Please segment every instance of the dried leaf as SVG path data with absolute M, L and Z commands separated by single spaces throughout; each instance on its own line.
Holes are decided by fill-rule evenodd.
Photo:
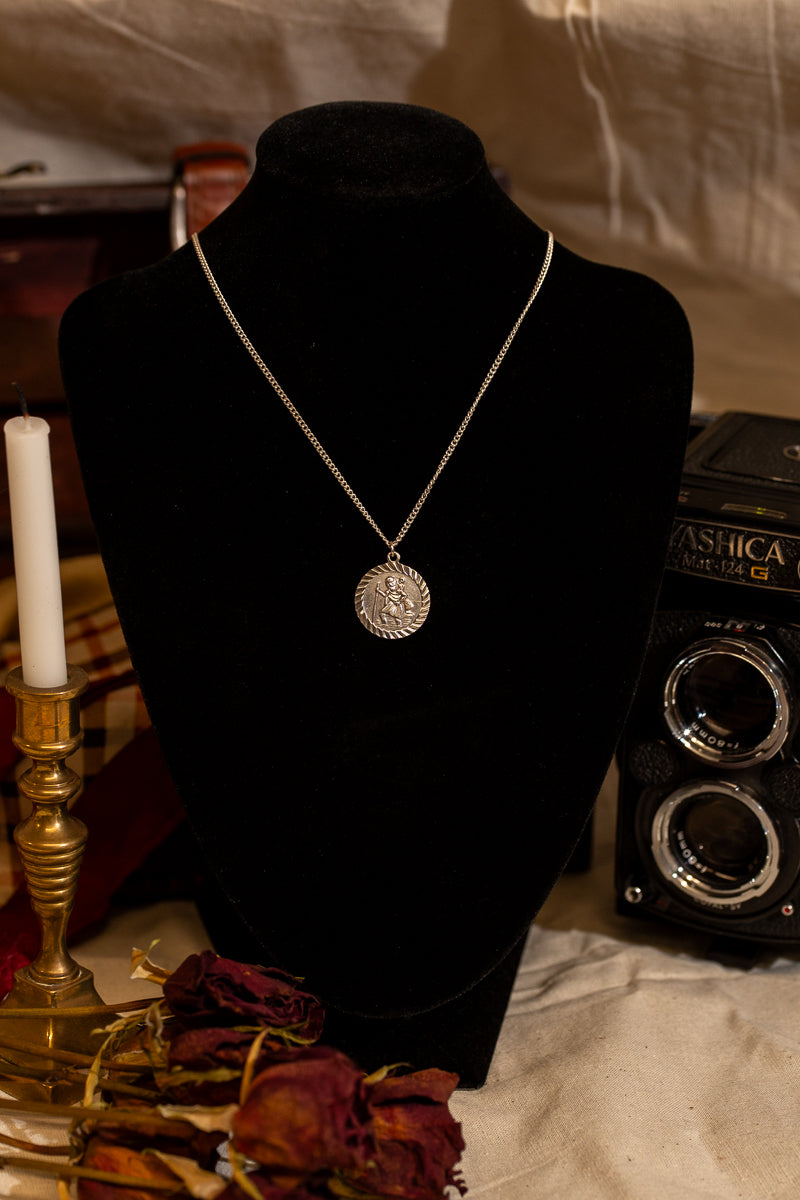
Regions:
M 196 1128 L 206 1132 L 221 1131 L 228 1133 L 232 1132 L 233 1126 L 233 1119 L 238 1110 L 238 1105 L 234 1104 L 223 1106 L 185 1106 L 165 1104 L 160 1104 L 158 1108 L 159 1113 L 166 1118 L 176 1118 L 187 1122 Z
M 161 1001 L 157 1001 L 148 1008 L 144 1016 L 144 1023 L 147 1029 L 150 1031 L 152 1040 L 157 1043 L 163 1042 L 164 1026 L 164 1021 L 161 1009 Z
M 166 1067 L 168 1056 L 168 1047 L 164 1034 L 164 1023 L 161 1012 L 162 1000 L 156 1000 L 147 1009 L 126 1019 L 126 1023 L 119 1022 L 115 1027 L 116 1037 L 114 1045 L 114 1063 L 136 1066 L 147 1065 L 155 1074 Z
M 146 952 L 137 948 L 133 948 L 131 958 L 131 979 L 146 979 L 162 986 L 170 976 L 171 972 L 152 961 L 149 956 L 154 947 L 158 944 L 158 940 L 154 940 Z
M 253 1181 L 249 1179 L 245 1171 L 246 1156 L 238 1152 L 234 1145 L 230 1144 L 228 1148 L 228 1154 L 234 1182 L 251 1200 L 262 1200 L 261 1193 Z
M 83 1100 L 84 1107 L 93 1107 L 96 1094 L 98 1088 L 101 1069 L 101 1061 L 109 1044 L 115 1037 L 115 1031 L 112 1031 L 102 1042 L 89 1069 L 84 1087 Z M 102 1101 L 98 1100 L 98 1106 L 102 1106 Z
M 265 1028 L 257 1036 L 252 1043 L 247 1055 L 242 1076 L 239 1097 L 239 1105 L 244 1104 L 251 1087 L 262 1045 L 268 1034 L 269 1030 Z
M 365 1077 L 364 1084 L 372 1085 L 380 1082 L 402 1068 L 409 1068 L 410 1064 L 401 1062 L 379 1068 L 378 1070 Z
M 192 1159 L 155 1150 L 151 1152 L 182 1180 L 186 1188 L 195 1200 L 214 1200 L 227 1186 L 227 1181 L 215 1173 L 204 1170 Z

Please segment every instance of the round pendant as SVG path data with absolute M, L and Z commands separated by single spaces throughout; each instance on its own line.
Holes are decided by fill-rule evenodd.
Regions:
M 357 616 L 366 629 L 378 637 L 389 639 L 405 638 L 420 628 L 427 617 L 430 605 L 430 594 L 426 583 L 419 573 L 399 561 L 399 553 L 392 551 L 386 563 L 378 565 L 363 576 L 356 591 L 355 604 Z

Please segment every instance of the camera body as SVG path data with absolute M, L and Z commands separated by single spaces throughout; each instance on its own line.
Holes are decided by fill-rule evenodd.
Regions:
M 800 945 L 800 421 L 742 413 L 727 413 L 713 420 L 689 444 L 660 600 L 641 677 L 618 752 L 620 775 L 615 881 L 619 912 L 657 917 L 726 938 L 766 944 Z

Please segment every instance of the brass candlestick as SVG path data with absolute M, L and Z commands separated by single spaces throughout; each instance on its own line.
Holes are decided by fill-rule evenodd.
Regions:
M 16 973 L 13 989 L 2 1005 L 3 1009 L 59 1010 L 102 1003 L 94 987 L 92 972 L 76 963 L 66 948 L 66 926 L 74 901 L 81 860 L 87 838 L 86 825 L 68 812 L 68 804 L 79 792 L 82 780 L 65 762 L 79 748 L 82 739 L 79 697 L 89 684 L 85 670 L 70 665 L 67 683 L 61 688 L 32 687 L 24 683 L 20 667 L 10 671 L 5 686 L 16 701 L 15 746 L 33 762 L 19 780 L 19 789 L 32 803 L 32 813 L 15 828 L 14 836 L 21 858 L 31 902 L 42 928 L 41 948 L 34 962 Z M 39 1048 L 91 1052 L 95 1051 L 99 1040 L 93 1034 L 98 1021 L 90 1016 L 65 1019 L 39 1015 L 3 1020 L 2 1029 L 8 1040 L 34 1042 Z M 0 1088 L 20 1097 L 66 1102 L 80 1095 L 81 1087 L 52 1080 L 9 1083 L 0 1081 Z M 5 1049 L 0 1052 L 0 1069 L 12 1073 L 15 1066 L 57 1072 L 56 1061 Z

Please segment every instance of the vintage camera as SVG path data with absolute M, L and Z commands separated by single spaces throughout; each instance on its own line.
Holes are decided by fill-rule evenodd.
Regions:
M 660 601 L 642 674 L 618 753 L 620 776 L 616 861 L 616 889 L 619 912 L 658 917 L 740 943 L 800 945 L 800 420 L 728 412 L 712 420 L 689 444 Z

